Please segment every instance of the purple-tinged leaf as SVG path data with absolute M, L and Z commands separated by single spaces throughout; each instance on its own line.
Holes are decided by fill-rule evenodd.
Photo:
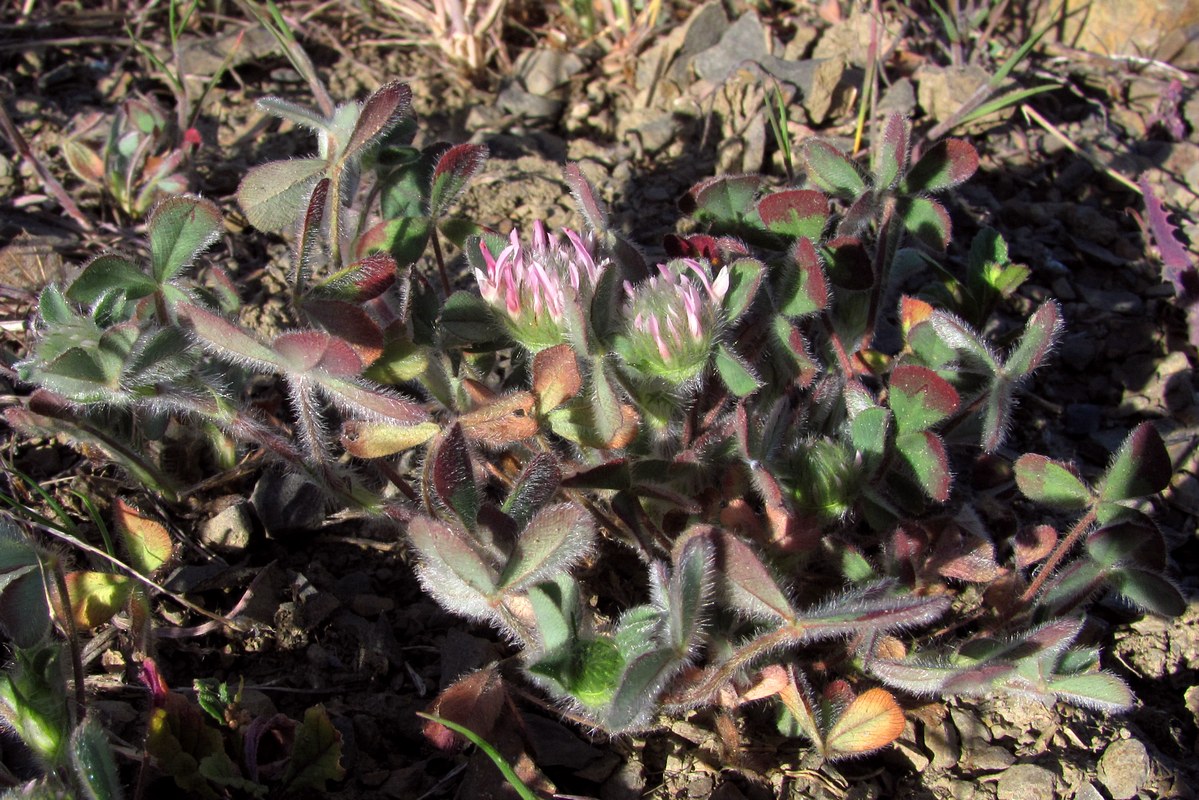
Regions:
M 599 720 L 604 728 L 615 733 L 630 732 L 642 729 L 651 723 L 657 711 L 656 700 L 672 676 L 683 666 L 671 650 L 653 650 L 635 658 L 626 665 L 617 686 Z
M 944 343 L 958 354 L 962 358 L 995 373 L 1000 369 L 999 360 L 990 348 L 970 326 L 956 316 L 943 311 L 938 310 L 933 312 L 928 321 Z
M 496 571 L 489 566 L 473 542 L 467 530 L 456 520 L 443 521 L 419 515 L 410 522 L 407 532 L 408 539 L 418 555 L 417 573 L 423 587 L 448 611 L 477 620 L 491 620 L 497 615 L 489 600 L 497 591 Z
M 317 157 L 269 162 L 252 168 L 243 178 L 237 192 L 238 202 L 250 223 L 258 229 L 269 232 L 278 232 L 290 229 L 302 212 L 314 186 L 326 171 L 327 162 Z
M 974 147 L 961 139 L 948 139 L 938 143 L 924 153 L 903 179 L 900 190 L 905 194 L 911 194 L 940 191 L 960 184 L 972 177 L 979 165 L 979 157 Z
M 982 440 L 981 445 L 985 453 L 991 454 L 996 452 L 1006 437 L 1015 403 L 1015 387 L 1013 381 L 998 375 L 994 380 L 985 398 L 981 431 Z
M 1037 604 L 1049 609 L 1053 613 L 1076 606 L 1096 594 L 1104 587 L 1107 569 L 1090 558 L 1081 558 L 1075 560 L 1054 574 L 1046 585 Z
M 436 494 L 459 518 L 467 527 L 473 527 L 476 521 L 481 500 L 480 491 L 476 482 L 470 452 L 462 426 L 455 423 L 440 438 L 429 455 L 430 482 Z
M 608 375 L 602 359 L 597 359 L 592 370 L 592 389 L 591 408 L 595 433 L 600 441 L 611 443 L 616 441 L 625 421 L 619 396 Z
M 929 497 L 939 502 L 948 502 L 952 480 L 949 470 L 947 454 L 943 440 L 937 435 L 929 431 L 918 431 L 897 436 L 896 445 L 902 460 L 907 466 L 919 485 Z
M 532 368 L 533 378 L 532 392 L 536 399 L 536 409 L 538 414 L 545 414 L 577 395 L 582 389 L 583 379 L 574 350 L 567 344 L 561 344 L 538 352 L 534 357 Z
M 672 570 L 667 593 L 668 627 L 673 648 L 679 658 L 688 658 L 694 654 L 700 642 L 705 614 L 715 583 L 715 549 L 710 536 L 694 535 L 681 538 L 672 549 Z
M 309 198 L 304 215 L 301 217 L 292 262 L 293 281 L 297 287 L 306 287 L 314 267 L 320 265 L 326 258 L 322 228 L 331 180 L 326 177 L 319 180 L 315 185 Z
M 388 252 L 374 252 L 349 265 L 337 273 L 329 277 L 313 288 L 311 294 L 316 297 L 338 299 L 362 303 L 377 298 L 396 283 L 398 267 L 395 258 Z
M 1043 304 L 1029 320 L 1018 344 L 1008 357 L 1003 368 L 1004 373 L 1009 379 L 1017 381 L 1029 374 L 1040 366 L 1052 348 L 1062 330 L 1061 311 L 1057 303 L 1051 300 Z
M 829 300 L 827 283 L 819 255 L 812 241 L 807 238 L 799 238 L 789 250 L 786 267 L 793 272 L 794 277 L 788 283 L 783 301 L 782 313 L 789 317 L 802 317 L 816 313 L 827 307 Z
M 520 534 L 513 553 L 498 582 L 499 588 L 507 593 L 519 592 L 536 583 L 552 579 L 559 574 L 564 574 L 590 552 L 595 543 L 595 524 L 587 511 L 576 503 L 564 503 L 543 508 L 533 516 Z
M 1156 527 L 1135 522 L 1124 522 L 1099 528 L 1087 535 L 1086 544 L 1087 553 L 1099 563 L 1107 567 L 1127 565 L 1160 571 L 1166 568 L 1166 546 L 1163 535 Z
M 429 218 L 440 219 L 448 213 L 450 207 L 458 198 L 468 182 L 482 170 L 488 157 L 488 151 L 485 145 L 463 143 L 452 147 L 440 157 L 433 174 L 429 197 Z
M 876 142 L 872 154 L 872 170 L 876 190 L 888 191 L 893 188 L 906 168 L 910 147 L 909 142 L 910 132 L 908 122 L 899 114 L 891 114 L 883 126 L 882 134 Z
M 1059 538 L 1056 530 L 1050 525 L 1037 525 L 1020 529 L 1013 540 L 1013 545 L 1016 567 L 1022 569 L 1039 562 L 1045 558 L 1051 553 Z
M 693 186 L 680 204 L 683 211 L 692 215 L 697 222 L 714 225 L 718 228 L 739 225 L 748 221 L 757 222 L 754 199 L 761 182 L 761 177 L 757 175 L 726 175 L 707 179 Z
M 757 206 L 758 213 L 767 229 L 774 233 L 787 237 L 819 240 L 824 230 L 829 214 L 828 199 L 821 192 L 810 190 L 790 189 L 769 194 L 758 201 Z
M 161 201 L 151 213 L 147 222 L 147 228 L 151 254 L 151 271 L 157 283 L 162 284 L 172 280 L 202 252 L 215 243 L 223 229 L 223 218 L 218 208 L 212 201 L 192 195 L 177 195 Z
M 1187 272 L 1194 272 L 1194 263 L 1178 238 L 1176 228 L 1169 220 L 1168 215 L 1161 200 L 1153 191 L 1146 176 L 1142 176 L 1139 182 L 1145 204 L 1149 230 L 1156 245 L 1163 264 L 1163 278 L 1174 286 L 1179 297 L 1190 295 L 1193 288 L 1183 279 Z
M 861 588 L 832 599 L 816 607 L 798 614 L 795 623 L 800 641 L 811 642 L 857 634 L 906 630 L 933 622 L 949 609 L 950 600 L 943 596 L 893 595 L 885 592 L 890 584 L 884 582 Z
M 352 377 L 360 374 L 364 366 L 361 360 L 350 345 L 321 331 L 307 330 L 289 332 L 278 335 L 272 342 L 272 347 L 285 361 L 290 370 L 297 372 L 307 372 L 318 369 L 336 377 Z
M 1133 706 L 1135 699 L 1129 687 L 1119 678 L 1112 674 L 1102 671 L 1097 671 L 1055 678 L 1048 684 L 1048 690 L 1058 698 L 1074 705 L 1108 713 L 1117 713 L 1126 711 Z
M 348 420 L 342 424 L 341 443 L 345 450 L 354 457 L 368 459 L 386 457 L 424 444 L 439 432 L 441 426 L 436 423 L 428 421 L 406 425 Z
M 303 305 L 303 312 L 336 341 L 350 347 L 359 359 L 362 366 L 372 364 L 382 355 L 384 348 L 384 333 L 377 323 L 360 305 L 340 300 L 318 300 L 307 300 Z M 361 368 L 356 372 L 340 373 L 348 376 L 361 373 Z
M 1169 485 L 1173 470 L 1169 454 L 1159 434 L 1152 424 L 1146 422 L 1139 425 L 1131 432 L 1116 454 L 1099 488 L 1099 497 L 1106 502 L 1117 502 L 1139 498 L 1159 493 Z
M 534 415 L 535 399 L 531 393 L 521 391 L 495 398 L 478 408 L 460 416 L 459 421 L 462 430 L 468 439 L 494 447 L 502 447 L 534 437 L 538 431 L 538 423 Z
M 1005 571 L 996 561 L 994 544 L 982 536 L 964 531 L 956 525 L 951 525 L 942 531 L 938 537 L 933 557 L 937 574 L 945 578 L 973 583 L 991 583 L 1001 576 Z
M 335 405 L 344 412 L 367 417 L 373 421 L 397 423 L 401 425 L 411 425 L 428 420 L 428 415 L 423 406 L 401 397 L 389 390 L 371 387 L 354 379 L 341 378 L 320 370 L 309 376 Z
M 856 164 L 850 158 L 827 142 L 816 139 L 806 141 L 801 152 L 808 169 L 808 177 L 811 182 L 824 191 L 835 196 L 853 200 L 863 194 L 867 188 Z
M 716 546 L 717 574 L 724 601 L 733 609 L 750 617 L 766 621 L 785 622 L 795 619 L 795 613 L 783 591 L 770 571 L 749 545 L 726 531 L 713 528 L 707 534 Z
M 888 405 L 894 414 L 900 435 L 928 430 L 956 412 L 959 405 L 959 394 L 948 382 L 926 367 L 903 363 L 892 371 L 889 383 Z
M 501 509 L 506 514 L 513 520 L 518 530 L 523 529 L 536 511 L 553 497 L 562 482 L 562 472 L 557 460 L 551 453 L 542 452 L 530 459 L 516 480 Z
M 206 349 L 225 360 L 270 371 L 286 369 L 287 364 L 275 351 L 234 323 L 194 305 L 180 304 L 175 308 L 180 320 L 197 338 Z
M 564 178 L 569 186 L 579 212 L 583 215 L 589 230 L 593 233 L 600 234 L 609 230 L 609 223 L 607 211 L 602 202 L 597 199 L 593 188 L 583 174 L 578 164 L 571 162 L 564 167 Z
M 928 247 L 944 251 L 951 241 L 952 225 L 948 212 L 940 202 L 931 198 L 921 196 L 901 199 L 897 211 L 899 219 L 906 231 Z
M 1145 611 L 1165 617 L 1179 617 L 1187 610 L 1187 601 L 1175 585 L 1157 572 L 1134 567 L 1123 567 L 1112 573 L 1108 578 L 1109 585 L 1122 597 Z
M 1031 500 L 1064 510 L 1079 510 L 1087 507 L 1092 501 L 1092 492 L 1068 464 L 1052 460 L 1042 455 L 1027 454 L 1020 457 L 1015 463 L 1014 468 L 1016 483 L 1022 493 Z
M 342 159 L 348 161 L 358 158 L 363 150 L 394 127 L 411 107 L 411 91 L 407 85 L 398 81 L 393 81 L 379 88 L 366 100 L 359 115 L 352 134 L 343 152 Z

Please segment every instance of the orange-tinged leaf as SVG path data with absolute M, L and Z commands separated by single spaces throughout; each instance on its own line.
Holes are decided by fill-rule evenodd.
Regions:
M 114 524 L 121 537 L 130 565 L 143 575 L 149 576 L 162 566 L 172 556 L 173 546 L 169 532 L 161 523 L 146 516 L 119 498 L 114 505 Z
M 463 431 L 468 438 L 493 446 L 502 446 L 530 438 L 538 433 L 538 425 L 532 414 L 534 399 L 530 392 L 518 392 L 498 398 L 489 404 L 463 415 L 459 418 Z
M 574 351 L 568 344 L 562 344 L 540 351 L 533 359 L 533 392 L 537 399 L 538 412 L 543 415 L 578 394 L 582 387 L 582 378 Z
M 67 591 L 74 621 L 81 628 L 94 628 L 107 622 L 122 608 L 129 597 L 132 585 L 129 579 L 121 575 L 103 572 L 81 571 L 66 574 Z
M 826 758 L 833 759 L 865 754 L 879 749 L 889 744 L 901 735 L 905 726 L 905 720 L 902 710 L 892 695 L 882 688 L 874 688 L 860 695 L 852 701 L 829 731 L 824 741 L 824 753 Z
M 934 309 L 931 304 L 913 297 L 903 296 L 901 303 L 900 313 L 901 321 L 901 326 L 905 336 L 918 324 L 931 318 Z

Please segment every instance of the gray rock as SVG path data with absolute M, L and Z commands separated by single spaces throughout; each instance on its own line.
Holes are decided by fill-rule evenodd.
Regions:
M 1114 800 L 1127 800 L 1134 797 L 1147 779 L 1150 768 L 1150 760 L 1145 746 L 1137 739 L 1123 739 L 1110 743 L 1099 760 L 1096 776 L 1101 785 L 1105 788 Z
M 618 136 L 624 141 L 633 136 L 639 143 L 645 154 L 656 154 L 671 144 L 679 133 L 681 125 L 672 113 L 649 109 L 635 109 L 620 116 L 617 125 Z
M 251 497 L 251 503 L 268 536 L 273 538 L 313 530 L 324 520 L 326 499 L 321 489 L 298 473 L 273 471 L 264 472 L 257 482 Z
M 1092 783 L 1088 781 L 1082 784 L 1078 787 L 1073 795 L 1072 800 L 1104 800 L 1103 795 L 1095 787 Z
M 1014 763 L 1015 758 L 1010 751 L 1001 746 L 985 744 L 978 741 L 974 741 L 964 744 L 961 762 L 962 766 L 972 771 L 995 772 L 1006 769 Z
M 515 75 L 525 90 L 534 95 L 550 96 L 567 84 L 572 77 L 582 71 L 585 65 L 582 59 L 572 52 L 550 49 L 526 50 L 518 59 L 514 67 Z
M 1054 800 L 1055 792 L 1056 776 L 1047 769 L 1033 764 L 1016 764 L 1005 771 L 999 778 L 997 785 L 997 800 Z
M 752 12 L 743 15 L 724 32 L 718 44 L 703 51 L 694 58 L 694 68 L 699 77 L 713 83 L 722 83 L 737 69 L 747 62 L 759 62 L 768 54 L 766 32 L 757 14 Z
M 249 502 L 239 499 L 200 525 L 198 535 L 202 544 L 224 555 L 238 555 L 250 545 L 253 529 L 253 521 Z

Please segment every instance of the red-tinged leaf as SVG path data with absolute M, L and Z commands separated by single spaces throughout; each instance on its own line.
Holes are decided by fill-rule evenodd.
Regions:
M 142 575 L 150 576 L 171 558 L 173 550 L 173 544 L 169 533 L 165 527 L 157 521 L 149 518 L 118 497 L 113 507 L 114 526 L 121 537 L 129 563 Z
M 562 482 L 562 471 L 555 456 L 547 452 L 542 452 L 531 458 L 515 481 L 501 509 L 512 521 L 517 531 L 522 530 L 538 510 L 553 497 Z
M 794 286 L 785 290 L 787 296 L 784 301 L 782 313 L 790 317 L 800 317 L 816 313 L 824 309 L 829 301 L 828 288 L 820 258 L 812 241 L 807 238 L 799 238 L 788 252 L 788 267 L 794 269 Z
M 342 748 L 341 735 L 322 706 L 318 705 L 307 708 L 302 722 L 295 730 L 290 756 L 282 780 L 288 794 L 313 790 L 324 793 L 327 781 L 340 781 L 345 775 L 345 770 L 341 764 Z
M 490 739 L 495 725 L 505 707 L 506 694 L 505 685 L 494 663 L 460 678 L 441 692 L 428 710 L 431 714 L 469 728 L 484 739 Z M 465 742 L 463 738 L 438 722 L 427 720 L 422 727 L 425 737 L 438 749 L 446 751 L 455 750 Z
M 904 364 L 895 368 L 890 376 L 888 404 L 895 416 L 900 434 L 924 431 L 936 425 L 956 412 L 959 405 L 959 396 L 953 386 L 927 367 L 909 364 Z
M 856 237 L 846 236 L 839 236 L 825 243 L 822 249 L 828 276 L 833 285 L 852 291 L 866 290 L 872 287 L 874 283 L 873 267 L 871 257 L 860 239 Z
M 965 141 L 957 139 L 949 139 L 938 143 L 925 152 L 904 178 L 901 189 L 902 193 L 909 194 L 939 191 L 953 187 L 969 179 L 975 172 L 979 165 L 978 154 L 974 147 Z
M 948 459 L 943 439 L 928 430 L 899 435 L 896 439 L 896 445 L 902 460 L 908 467 L 920 486 L 929 497 L 939 502 L 948 502 L 952 480 L 948 465 Z
M 82 571 L 66 573 L 66 582 L 72 617 L 76 625 L 84 629 L 92 629 L 110 621 L 115 614 L 123 608 L 130 595 L 133 586 L 129 578 L 117 574 L 105 572 Z
M 322 227 L 331 180 L 327 177 L 321 179 L 315 184 L 308 202 L 306 211 L 301 220 L 294 252 L 292 267 L 296 282 L 301 286 L 306 286 L 314 265 L 324 260 Z
M 488 151 L 485 145 L 463 143 L 452 147 L 439 159 L 433 174 L 429 198 L 429 216 L 434 219 L 439 219 L 448 213 L 450 207 L 456 200 L 468 182 L 481 171 L 488 157 Z
M 951 241 L 952 225 L 948 212 L 942 204 L 936 200 L 926 197 L 912 197 L 903 199 L 898 206 L 898 216 L 906 231 L 928 247 L 944 251 Z
M 579 369 L 576 355 L 569 344 L 560 344 L 537 353 L 534 358 L 532 367 L 533 379 L 532 393 L 536 398 L 536 408 L 539 415 L 545 414 L 578 394 L 582 388 L 582 375 Z
M 593 188 L 582 173 L 577 163 L 571 162 L 566 165 L 563 172 L 565 180 L 570 187 L 571 193 L 580 212 L 586 221 L 589 230 L 594 233 L 602 233 L 610 229 L 606 207 L 596 197 Z
M 364 367 L 363 361 L 348 343 L 321 331 L 309 330 L 282 333 L 273 340 L 272 346 L 292 370 L 299 372 L 321 370 L 332 376 L 344 378 L 359 376 Z
M 62 141 L 60 145 L 64 157 L 72 171 L 86 182 L 98 186 L 102 186 L 104 182 L 105 166 L 104 161 L 94 149 L 75 140 L 69 138 Z
M 325 372 L 316 372 L 310 376 L 333 402 L 344 411 L 373 418 L 377 421 L 391 422 L 402 425 L 411 425 L 426 421 L 429 415 L 423 406 L 405 399 L 387 390 L 371 388 L 352 379 L 341 378 Z
M 892 695 L 884 689 L 873 688 L 855 698 L 840 716 L 825 736 L 823 749 L 825 757 L 832 760 L 866 754 L 887 746 L 902 734 L 906 721 L 902 710 Z
M 829 214 L 828 200 L 822 193 L 811 190 L 790 189 L 773 193 L 760 199 L 757 205 L 758 213 L 768 230 L 779 235 L 794 238 L 804 237 L 813 240 L 819 240 L 824 230 Z
M 357 158 L 366 147 L 383 135 L 398 123 L 403 115 L 407 113 L 411 105 L 411 91 L 407 85 L 398 81 L 393 81 L 381 87 L 367 99 L 359 115 L 352 134 L 344 150 L 343 159 L 350 160 Z
M 381 295 L 394 285 L 396 281 L 398 268 L 394 257 L 389 252 L 371 252 L 323 281 L 312 289 L 309 294 L 313 297 L 344 300 L 362 303 L 372 300 Z
M 714 529 L 710 533 L 716 546 L 719 582 L 727 603 L 739 612 L 755 618 L 778 621 L 789 621 L 796 615 L 785 594 L 770 571 L 749 545 L 725 531 Z
M 1051 553 L 1059 538 L 1056 529 L 1049 525 L 1037 525 L 1020 529 L 1014 538 L 1013 543 L 1016 567 L 1022 569 L 1039 562 L 1045 558 Z
M 754 198 L 761 183 L 761 177 L 757 175 L 726 175 L 707 179 L 693 186 L 680 203 L 682 210 L 692 215 L 699 222 L 713 225 L 719 228 L 756 220 Z
M 856 165 L 850 158 L 827 142 L 816 139 L 809 139 L 802 147 L 802 156 L 808 168 L 808 179 L 819 188 L 833 195 L 847 199 L 854 199 L 864 193 L 867 187 Z
M 1016 461 L 1014 469 L 1017 486 L 1025 496 L 1034 501 L 1065 510 L 1078 510 L 1086 507 L 1092 502 L 1092 492 L 1069 465 L 1038 454 L 1025 454 Z
M 481 498 L 475 478 L 472 460 L 462 424 L 455 423 L 439 440 L 429 458 L 431 483 L 440 500 L 454 511 L 466 526 L 472 527 L 475 523 Z
M 354 457 L 369 459 L 385 457 L 417 447 L 427 442 L 440 431 L 440 424 L 433 422 L 426 422 L 409 425 L 397 425 L 386 423 L 375 423 L 356 420 L 348 420 L 342 424 L 341 443 L 344 449 Z
M 484 406 L 459 416 L 459 424 L 467 438 L 495 447 L 501 447 L 527 439 L 537 434 L 539 427 L 533 413 L 535 401 L 531 392 L 515 392 L 496 399 Z
M 1040 366 L 1052 348 L 1062 330 L 1061 310 L 1058 304 L 1052 300 L 1043 304 L 1029 320 L 1018 344 L 1008 357 L 1004 365 L 1004 372 L 1009 379 L 1017 380 L 1029 374 Z
M 308 300 L 302 305 L 305 314 L 338 342 L 348 345 L 361 361 L 363 368 L 375 362 L 384 352 L 384 334 L 378 324 L 360 305 L 339 300 Z M 346 373 L 346 377 L 360 373 L 361 369 L 356 372 Z
M 872 168 L 876 190 L 888 191 L 893 188 L 906 168 L 909 151 L 909 126 L 900 114 L 893 114 L 888 117 L 881 134 L 873 149 Z
M 965 532 L 956 526 L 949 526 L 938 538 L 934 556 L 937 573 L 943 577 L 973 583 L 991 583 L 1006 571 L 996 562 L 994 543 L 982 537 Z
M 1131 432 L 1116 454 L 1099 489 L 1099 496 L 1106 502 L 1117 502 L 1139 498 L 1159 493 L 1169 485 L 1173 470 L 1169 454 L 1159 434 L 1152 424 L 1146 422 L 1139 425 Z
M 772 323 L 773 331 L 782 351 L 795 366 L 798 372 L 796 378 L 799 386 L 806 389 L 811 386 L 820 372 L 820 366 L 812 357 L 809 345 L 799 328 L 782 316 L 776 316 Z

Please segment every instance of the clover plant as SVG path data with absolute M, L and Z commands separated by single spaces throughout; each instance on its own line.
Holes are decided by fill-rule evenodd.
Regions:
M 487 157 L 480 145 L 413 149 L 407 87 L 390 83 L 361 104 L 342 105 L 330 118 L 275 99 L 262 107 L 318 132 L 317 156 L 256 167 L 243 180 L 238 200 L 254 226 L 294 232 L 291 303 L 299 327 L 266 337 L 238 321 L 239 300 L 227 274 L 196 262 L 223 233 L 221 214 L 211 201 L 184 194 L 161 203 L 147 221 L 149 259 L 101 254 L 74 280 L 42 294 L 37 338 L 17 370 L 37 391 L 6 417 L 22 431 L 59 433 L 96 446 L 161 492 L 172 482 L 153 453 L 165 417 L 202 426 L 216 447 L 261 450 L 306 475 L 337 503 L 397 521 L 423 587 L 450 612 L 492 625 L 506 638 L 523 677 L 587 723 L 612 733 L 647 729 L 660 715 L 775 698 L 783 732 L 808 738 L 825 758 L 852 756 L 885 746 L 904 729 L 899 696 L 1016 693 L 1117 711 L 1133 702 L 1127 686 L 1103 669 L 1084 629 L 1086 602 L 1105 590 L 1150 613 L 1178 614 L 1182 598 L 1166 576 L 1162 536 L 1136 504 L 1167 486 L 1171 464 L 1152 426 L 1137 427 L 1098 481 L 1085 482 L 1069 464 L 1040 455 L 1002 456 L 1021 387 L 1049 358 L 1064 323 L 1056 302 L 1042 303 L 1003 349 L 979 332 L 1029 274 L 991 229 L 975 236 L 964 273 L 945 258 L 954 237 L 945 195 L 976 172 L 978 154 L 962 139 L 931 143 L 914 156 L 910 123 L 896 115 L 882 122 L 866 167 L 822 139 L 802 143 L 803 185 L 776 188 L 759 175 L 720 176 L 699 183 L 686 195 L 691 231 L 667 237 L 665 263 L 651 265 L 614 227 L 576 166 L 565 169 L 583 224 L 575 229 L 496 232 L 451 216 L 455 201 Z M 987 491 L 1020 492 L 1034 503 L 1016 533 L 994 529 L 974 506 L 982 464 L 1000 477 Z M 251 375 L 272 375 L 287 388 L 290 417 L 269 420 L 242 401 L 239 389 Z M 484 717 L 483 682 L 470 677 L 446 693 Z M 442 239 L 460 246 L 472 274 L 454 291 Z M 639 562 L 615 598 L 595 578 Z M 424 452 L 420 467 L 404 474 L 397 459 L 411 449 Z M 916 276 L 926 288 L 918 297 L 903 292 Z M 1060 514 L 1078 515 L 1063 532 Z

